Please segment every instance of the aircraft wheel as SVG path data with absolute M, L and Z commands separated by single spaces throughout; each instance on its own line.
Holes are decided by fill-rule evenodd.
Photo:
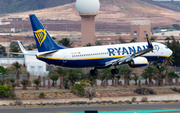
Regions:
M 90 70 L 90 74 L 93 75 L 97 75 L 98 74 L 98 70 Z
M 119 70 L 117 69 L 115 69 L 115 74 L 118 74 L 119 72 Z
M 111 72 L 111 74 L 118 74 L 119 72 L 119 70 L 117 69 L 112 69 Z
M 159 70 L 161 67 L 161 65 L 158 64 L 157 67 Z

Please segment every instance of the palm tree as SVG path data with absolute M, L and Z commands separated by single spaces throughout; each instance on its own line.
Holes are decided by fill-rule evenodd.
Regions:
M 91 76 L 90 72 L 89 72 L 86 74 L 81 75 L 81 81 L 83 76 L 84 79 L 86 79 L 94 82 L 95 87 L 97 87 L 97 80 L 99 76 L 99 74 L 95 75 L 94 74 L 92 75 Z
M 0 85 L 5 85 L 5 80 L 1 79 L 0 81 Z
M 152 86 L 153 84 L 153 83 L 152 79 L 153 75 L 157 73 L 156 69 L 152 66 L 147 66 L 144 71 L 144 73 L 146 73 L 149 79 L 149 86 Z
M 172 38 L 168 37 L 164 40 L 167 41 L 172 40 L 170 39 Z
M 2 66 L 0 66 L 0 72 L 2 75 L 1 76 L 6 73 L 6 69 Z
M 0 45 L 0 55 L 3 56 L 7 56 L 6 50 L 4 46 Z
M 179 60 L 180 54 L 179 55 L 180 51 L 180 41 L 175 39 L 173 36 L 171 36 L 172 40 L 171 42 L 169 41 L 166 42 L 167 47 L 171 49 L 173 52 L 173 54 L 172 54 L 174 58 L 173 57 L 174 62 L 173 65 L 178 66 L 180 66 L 180 58 Z
M 95 45 L 102 45 L 102 43 L 98 41 L 97 42 L 96 40 Z
M 148 74 L 145 73 L 147 72 L 143 72 L 141 75 L 141 78 L 142 76 L 145 80 L 145 84 L 147 87 L 148 83 L 147 81 L 148 77 Z
M 157 73 L 158 73 L 156 77 L 157 78 L 159 82 L 158 83 L 159 86 L 162 86 L 163 84 L 163 80 L 164 76 L 163 73 L 165 69 L 165 67 L 161 65 L 160 68 L 157 68 Z
M 173 82 L 172 79 L 174 78 L 179 77 L 174 71 L 170 71 L 169 73 L 168 71 L 169 84 L 171 87 Z
M 54 40 L 56 40 L 56 38 L 54 37 L 51 38 Z
M 9 78 L 9 80 L 11 83 L 12 88 L 14 89 L 16 85 L 15 80 L 14 78 Z
M 128 77 L 131 75 L 132 69 L 131 69 L 126 65 L 121 66 L 123 65 L 119 66 L 119 68 L 118 68 L 121 75 L 123 75 L 124 79 L 124 87 L 127 87 L 128 83 Z
M 17 54 L 20 50 L 21 49 L 17 46 L 13 46 L 10 48 L 10 52 L 17 52 Z
M 127 42 L 123 39 L 122 39 L 121 35 L 120 38 L 117 40 L 121 43 L 125 43 Z
M 128 75 L 128 87 L 130 84 L 131 79 L 132 80 L 131 74 L 129 77 Z
M 85 47 L 94 46 L 90 43 L 89 43 L 85 45 Z
M 171 55 L 172 56 L 168 57 L 164 63 L 165 69 L 165 85 L 169 84 L 168 83 L 168 73 L 167 75 L 168 71 L 168 66 L 169 66 L 173 65 L 174 59 L 173 61 L 174 57 Z
M 136 42 L 136 41 L 137 40 L 133 39 L 129 42 L 133 43 Z
M 19 78 L 20 80 L 19 75 L 19 71 L 22 67 L 22 65 L 17 62 L 16 62 L 12 64 L 12 66 L 14 69 L 15 71 L 16 69 L 16 77 L 17 83 L 17 87 L 21 87 L 20 86 Z
M 75 86 L 74 85 L 77 80 L 79 80 L 80 76 L 79 75 L 76 71 L 72 70 L 69 70 L 69 74 L 68 78 L 71 83 L 71 86 Z
M 109 77 L 112 81 L 112 86 L 115 86 L 115 80 L 114 82 L 115 76 L 115 74 L 110 74 Z
M 137 74 L 136 73 L 132 73 L 134 76 L 131 78 L 135 81 L 135 85 L 137 85 L 137 81 L 139 78 Z
M 99 74 L 98 77 L 101 81 L 101 86 L 106 87 L 106 80 L 104 79 L 107 79 L 110 74 L 110 69 L 102 69 Z
M 155 42 L 155 38 L 153 37 L 152 36 L 150 40 L 152 41 L 150 42 Z
M 38 80 L 40 79 L 34 79 L 33 82 L 36 86 L 36 90 L 39 90 L 39 85 L 41 81 Z
M 21 83 L 23 86 L 23 90 L 27 90 L 27 86 L 29 82 L 27 79 L 23 79 L 21 82 Z
M 71 47 L 72 44 L 74 44 L 70 42 L 70 39 L 66 38 L 61 39 L 63 40 L 58 41 L 58 44 L 60 44 L 67 47 Z
M 56 74 L 51 74 L 47 76 L 53 81 L 52 83 L 52 87 L 56 87 L 56 84 L 55 86 L 57 79 L 58 81 L 59 76 Z
M 119 74 L 117 75 L 116 76 L 116 77 L 118 81 L 118 85 L 120 85 L 119 81 L 121 77 L 121 75 Z
M 63 68 L 59 67 L 54 71 L 58 72 L 56 73 L 59 74 L 60 78 L 60 89 L 64 89 L 64 79 L 63 79 L 66 74 L 67 70 L 66 72 L 66 69 L 61 69 Z
M 174 60 L 174 56 L 171 55 L 171 56 L 167 58 L 165 62 L 164 61 L 165 66 L 169 66 L 173 65 Z

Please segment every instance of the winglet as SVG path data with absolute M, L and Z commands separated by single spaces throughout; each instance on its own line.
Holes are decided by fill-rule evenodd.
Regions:
M 148 44 L 148 48 L 153 48 L 153 46 L 149 38 L 148 34 L 146 34 L 146 36 Z
M 23 53 L 28 53 L 23 46 L 19 41 L 17 41 L 20 48 Z

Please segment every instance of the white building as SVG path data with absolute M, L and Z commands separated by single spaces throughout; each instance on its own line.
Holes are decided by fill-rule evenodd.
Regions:
M 47 75 L 48 72 L 46 70 L 46 63 L 41 61 L 36 58 L 36 56 L 33 56 L 25 55 L 24 59 L 25 61 L 24 60 L 25 64 L 26 67 L 28 72 L 32 75 L 40 76 L 38 75 L 43 76 Z M 27 51 L 30 53 L 37 53 L 37 51 Z
M 15 62 L 19 62 L 20 64 L 25 65 L 27 70 L 30 74 L 30 75 L 34 75 L 39 76 L 39 75 L 41 76 L 45 76 L 50 72 L 46 71 L 46 63 L 41 61 L 36 58 L 36 56 L 31 56 L 25 55 L 24 58 L 0 58 L 0 66 L 2 66 L 6 68 L 7 68 L 8 65 L 10 65 Z M 30 53 L 37 53 L 37 51 L 27 51 Z
M 10 65 L 15 62 L 19 62 L 20 64 L 24 65 L 24 58 L 0 58 L 0 66 L 4 66 L 2 67 L 7 68 L 8 66 L 9 65 Z

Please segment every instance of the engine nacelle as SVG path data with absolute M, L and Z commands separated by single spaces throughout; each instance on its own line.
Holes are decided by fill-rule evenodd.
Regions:
M 133 59 L 128 63 L 130 67 L 134 68 L 138 67 L 142 67 L 148 65 L 148 60 L 144 57 L 137 57 Z

